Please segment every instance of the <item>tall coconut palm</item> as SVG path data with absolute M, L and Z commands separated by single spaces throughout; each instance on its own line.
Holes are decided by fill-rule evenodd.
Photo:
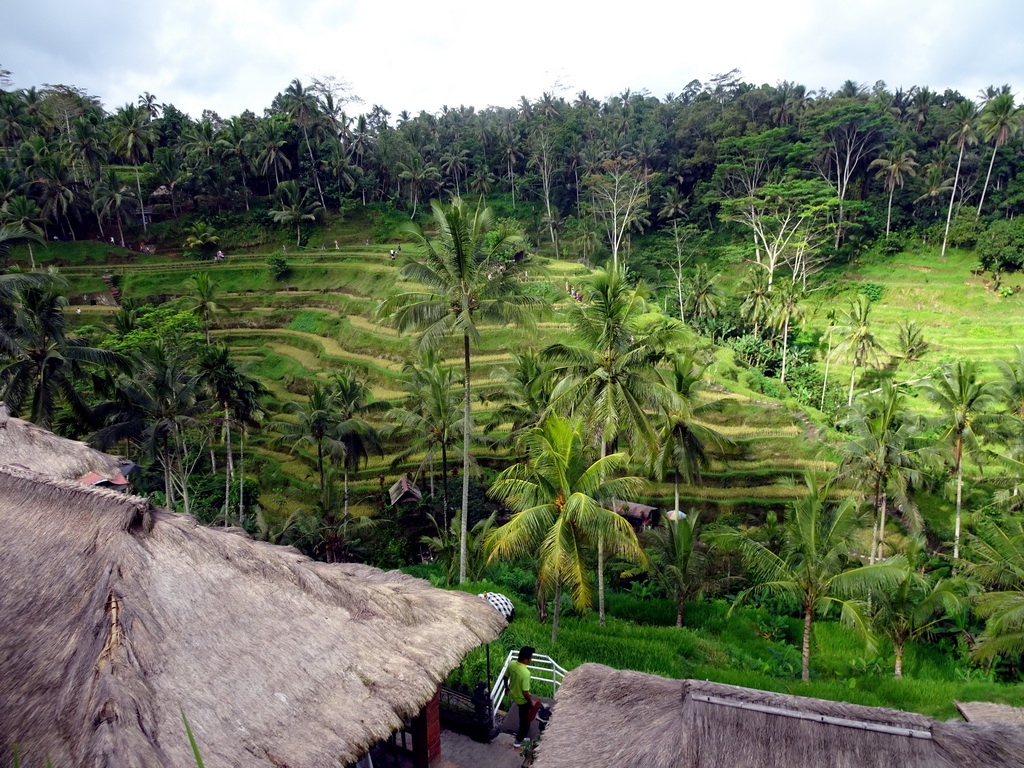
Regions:
M 733 446 L 733 440 L 700 422 L 701 417 L 721 409 L 726 400 L 703 402 L 699 400 L 703 369 L 696 367 L 689 356 L 676 356 L 667 371 L 662 372 L 668 395 L 662 403 L 662 420 L 658 435 L 658 449 L 654 457 L 656 475 L 661 478 L 672 475 L 674 487 L 674 511 L 680 511 L 679 488 L 681 480 L 689 484 L 700 482 L 702 470 L 709 465 L 708 449 L 727 450 Z
M 227 124 L 217 137 L 216 145 L 224 158 L 230 157 L 237 161 L 239 165 L 244 198 L 246 210 L 249 211 L 249 191 L 246 180 L 246 169 L 251 167 L 253 150 L 255 142 L 252 134 L 240 117 L 234 117 Z
M 964 452 L 977 453 L 979 438 L 986 436 L 991 418 L 989 410 L 998 400 L 998 389 L 995 383 L 981 381 L 975 363 L 961 361 L 944 367 L 941 373 L 922 383 L 922 391 L 939 409 L 943 433 L 942 438 L 948 443 L 952 453 L 952 471 L 956 484 L 956 498 L 953 559 L 955 564 L 960 555 L 961 518 Z
M 979 117 L 979 128 L 986 141 L 992 142 L 993 148 L 991 159 L 977 212 L 980 217 L 990 179 L 995 158 L 999 148 L 1008 141 L 1015 132 L 1019 129 L 1021 121 L 1021 110 L 1016 107 L 1013 95 L 1009 93 L 1001 93 L 986 104 Z
M 120 179 L 114 169 L 108 168 L 98 184 L 94 189 L 93 204 L 92 208 L 101 222 L 113 219 L 117 222 L 119 238 L 119 242 L 125 243 L 122 225 L 123 220 L 131 220 L 133 212 L 137 210 L 139 205 L 138 199 Z
M 434 498 L 434 463 L 436 456 L 440 453 L 442 494 L 442 528 L 447 529 L 449 509 L 448 482 L 449 452 L 456 450 L 463 433 L 461 400 L 454 389 L 462 383 L 455 370 L 444 366 L 443 361 L 436 350 L 426 350 L 418 365 L 408 364 L 402 368 L 405 379 L 402 387 L 409 395 L 401 404 L 390 411 L 388 416 L 396 425 L 398 434 L 404 438 L 406 449 L 395 456 L 391 465 L 397 466 L 411 456 L 422 452 L 423 457 L 416 475 L 429 468 L 430 496 Z
M 907 176 L 912 177 L 916 175 L 917 163 L 915 159 L 916 153 L 899 143 L 886 154 L 872 161 L 868 168 L 878 168 L 875 178 L 882 178 L 889 192 L 887 208 L 886 239 L 890 236 L 891 210 L 895 187 L 903 187 Z
M 288 115 L 302 130 L 310 161 L 310 167 L 314 178 L 315 186 L 319 196 L 321 208 L 326 208 L 324 197 L 317 170 L 317 163 L 314 157 L 309 133 L 309 129 L 320 116 L 320 103 L 316 93 L 311 89 L 305 89 L 299 79 L 294 79 L 286 89 L 283 100 L 288 110 Z
M 852 366 L 848 400 L 848 407 L 852 406 L 855 380 L 857 368 L 877 359 L 879 353 L 884 351 L 872 332 L 870 324 L 871 301 L 865 294 L 860 294 L 851 302 L 837 331 L 843 334 L 834 351 L 839 354 L 848 354 L 851 359 Z
M 0 398 L 14 415 L 26 411 L 30 421 L 49 429 L 59 403 L 65 403 L 83 423 L 88 423 L 91 414 L 78 379 L 85 377 L 87 367 L 93 366 L 100 369 L 126 370 L 128 362 L 121 354 L 90 347 L 85 337 L 68 338 L 64 311 L 67 301 L 52 284 L 23 284 L 16 288 L 12 303 L 15 311 L 0 324 Z
M 241 371 L 231 358 L 229 349 L 223 345 L 208 347 L 199 358 L 197 367 L 206 388 L 221 407 L 223 416 L 222 428 L 225 450 L 225 484 L 224 515 L 225 525 L 229 522 L 230 490 L 235 478 L 234 453 L 232 443 L 232 426 L 237 422 L 251 421 L 254 414 L 263 410 L 260 399 L 269 393 L 260 382 Z M 244 519 L 240 511 L 239 522 L 244 524 Z
M 921 519 L 909 495 L 910 488 L 921 480 L 921 467 L 928 455 L 927 446 L 917 439 L 921 429 L 921 419 L 907 407 L 905 396 L 889 382 L 885 382 L 879 392 L 867 394 L 859 398 L 854 408 L 842 424 L 854 434 L 854 438 L 842 446 L 842 463 L 844 474 L 853 475 L 865 481 L 865 495 L 872 494 L 874 513 L 869 563 L 884 558 L 884 537 L 888 500 L 894 496 L 910 519 L 910 528 L 916 532 L 920 530 Z
M 217 284 L 207 272 L 201 272 L 188 279 L 187 283 L 192 293 L 189 298 L 191 309 L 202 316 L 207 346 L 211 343 L 210 332 L 214 313 L 221 311 L 231 311 L 219 300 L 219 289 Z
M 337 422 L 335 435 L 341 454 L 340 459 L 343 475 L 343 518 L 347 525 L 349 505 L 349 477 L 351 472 L 357 470 L 359 465 L 367 462 L 371 450 L 383 455 L 378 430 L 365 419 L 368 415 L 384 413 L 391 407 L 386 401 L 375 401 L 365 383 L 359 380 L 350 369 L 334 374 L 331 381 L 336 409 Z
M 745 321 L 753 325 L 753 332 L 755 336 L 760 336 L 760 324 L 769 319 L 771 314 L 771 288 L 768 274 L 765 270 L 758 267 L 753 267 L 747 273 L 740 285 L 740 293 L 744 298 L 740 308 L 741 315 Z
M 643 562 L 644 556 L 632 528 L 624 518 L 603 505 L 607 499 L 633 499 L 645 483 L 640 477 L 610 477 L 626 466 L 626 454 L 616 453 L 592 461 L 581 421 L 551 414 L 525 437 L 528 461 L 516 464 L 502 472 L 489 491 L 491 496 L 515 510 L 510 521 L 494 532 L 491 559 L 539 558 L 538 578 L 544 591 L 554 589 L 554 610 L 552 628 L 552 643 L 556 643 L 562 588 L 567 588 L 577 609 L 584 612 L 592 606 L 592 595 L 585 550 L 602 538 L 609 550 L 635 562 Z
M 37 237 L 24 240 L 29 252 L 32 271 L 36 268 L 32 246 L 33 239 L 37 242 L 42 238 L 44 221 L 41 210 L 35 201 L 23 195 L 19 195 L 10 197 L 0 208 L 0 222 L 7 227 L 19 228 Z
M 214 404 L 204 391 L 201 374 L 194 369 L 183 350 L 170 347 L 160 340 L 135 356 L 131 376 L 123 376 L 118 380 L 114 400 L 106 405 L 98 414 L 105 426 L 90 435 L 89 442 L 99 448 L 109 448 L 123 441 L 129 441 L 160 462 L 164 472 L 165 493 L 168 507 L 175 508 L 179 494 L 186 514 L 191 512 L 189 448 L 186 435 L 204 430 L 203 418 Z
M 733 606 L 733 610 L 752 595 L 768 595 L 785 599 L 800 606 L 804 619 L 802 651 L 802 681 L 809 681 L 812 621 L 815 614 L 838 606 L 843 620 L 852 625 L 870 642 L 870 637 L 860 603 L 873 590 L 892 587 L 905 575 L 905 561 L 901 555 L 867 566 L 850 567 L 856 562 L 855 540 L 864 521 L 856 505 L 849 500 L 837 503 L 830 500 L 831 486 L 808 474 L 806 495 L 792 504 L 785 519 L 782 550 L 777 554 L 763 544 L 738 533 L 720 536 L 721 544 L 738 549 L 746 562 L 750 576 L 758 583 L 739 594 Z
M 962 160 L 966 147 L 975 145 L 978 140 L 976 128 L 979 111 L 976 105 L 971 100 L 964 100 L 954 107 L 955 124 L 956 128 L 949 136 L 949 142 L 955 142 L 958 148 L 958 158 L 953 187 L 944 235 L 942 249 L 940 255 L 944 256 L 947 245 L 953 207 L 959 182 Z
M 4 224 L 0 228 L 0 274 L 6 269 L 10 251 L 15 246 L 32 242 L 43 243 L 42 236 L 28 230 L 21 226 Z M 4 289 L 4 285 L 22 281 L 22 275 L 0 275 L 0 298 L 10 298 Z
M 341 448 L 336 439 L 336 429 L 338 422 L 338 408 L 335 394 L 332 388 L 317 381 L 313 385 L 308 401 L 304 403 L 290 402 L 287 409 L 294 417 L 294 421 L 281 421 L 276 424 L 279 434 L 274 444 L 287 444 L 294 454 L 303 445 L 313 445 L 316 449 L 316 466 L 319 482 L 319 494 L 322 499 L 326 495 L 325 456 L 332 457 L 341 455 Z
M 272 117 L 261 122 L 256 141 L 260 151 L 255 161 L 262 175 L 269 177 L 272 169 L 274 177 L 275 186 L 280 185 L 280 172 L 291 169 L 292 163 L 286 152 L 286 127 L 282 120 Z
M 296 181 L 285 181 L 278 186 L 278 203 L 280 207 L 269 212 L 275 222 L 286 225 L 295 225 L 297 235 L 296 246 L 301 246 L 301 224 L 305 221 L 315 221 L 318 215 L 324 210 L 322 206 L 310 198 L 310 190 L 300 191 Z
M 667 390 L 655 371 L 655 365 L 663 359 L 666 349 L 680 338 L 681 327 L 674 319 L 646 328 L 640 319 L 646 311 L 646 287 L 630 287 L 623 268 L 599 271 L 586 286 L 586 301 L 569 308 L 575 344 L 555 343 L 544 350 L 543 355 L 554 362 L 554 371 L 563 377 L 552 393 L 552 408 L 566 413 L 582 415 L 598 442 L 603 456 L 612 442 L 618 439 L 648 452 L 655 451 L 656 435 L 648 414 L 668 399 Z M 598 571 L 599 621 L 604 625 L 603 543 L 598 540 Z
M 141 189 L 140 170 L 141 163 L 149 157 L 151 145 L 155 142 L 156 134 L 148 119 L 148 113 L 135 105 L 126 104 L 114 114 L 112 129 L 112 150 L 135 166 L 140 217 L 146 232 L 147 226 Z
M 501 259 L 523 239 L 518 232 L 497 223 L 491 209 L 480 206 L 474 211 L 459 197 L 448 206 L 431 200 L 432 218 L 437 233 L 435 239 L 428 238 L 418 223 L 408 222 L 402 232 L 422 249 L 422 255 L 408 257 L 401 270 L 402 279 L 420 284 L 424 288 L 388 297 L 378 308 L 378 316 L 391 318 L 399 331 L 418 331 L 417 346 L 422 350 L 439 346 L 447 336 L 461 337 L 464 369 L 462 528 L 460 583 L 465 581 L 465 535 L 468 516 L 470 455 L 472 421 L 470 413 L 471 348 L 479 339 L 478 321 L 532 326 L 543 305 L 539 299 L 522 295 L 518 278 L 524 262 L 511 260 L 506 266 Z

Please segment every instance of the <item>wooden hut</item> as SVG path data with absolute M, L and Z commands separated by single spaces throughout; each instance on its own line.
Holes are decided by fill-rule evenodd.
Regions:
M 410 480 L 407 475 L 402 475 L 398 479 L 389 489 L 389 497 L 392 505 L 405 504 L 419 501 L 422 497 L 422 493 Z
M 628 765 L 649 768 L 723 768 L 727 766 L 813 768 L 1004 768 L 1024 765 L 1024 734 L 1019 726 L 1000 722 L 977 723 L 941 722 L 919 714 L 769 692 L 697 680 L 672 680 L 638 672 L 616 670 L 596 664 L 586 664 L 568 673 L 557 695 L 553 716 L 538 747 L 536 768 L 621 768 Z
M 155 508 L 148 500 L 77 482 L 78 472 L 117 469 L 85 447 L 31 430 L 23 434 L 55 451 L 53 456 L 0 452 L 0 530 L 4 531 L 0 563 L 0 613 L 7 627 L 0 635 L 0 755 L 10 755 L 17 744 L 23 766 L 42 766 L 47 759 L 60 768 L 159 768 L 195 765 L 181 715 L 185 713 L 207 765 L 323 768 L 350 765 L 435 700 L 438 684 L 469 650 L 496 637 L 506 622 L 489 604 L 472 595 L 435 589 L 423 581 L 362 565 L 315 563 L 292 549 L 254 541 L 238 530 L 201 527 L 190 517 Z M 10 418 L 3 429 L 27 429 Z M 423 739 L 439 736 L 427 726 Z

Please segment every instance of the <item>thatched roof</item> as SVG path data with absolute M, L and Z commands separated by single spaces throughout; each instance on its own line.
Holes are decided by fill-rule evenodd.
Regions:
M 74 479 L 95 473 L 105 478 L 114 478 L 118 475 L 123 461 L 118 458 L 96 450 L 81 442 L 64 439 L 30 422 L 11 417 L 5 405 L 0 401 L 0 466 L 17 466 L 42 474 L 65 479 Z
M 538 748 L 537 768 L 620 768 L 627 765 L 648 768 L 699 768 L 780 766 L 938 768 L 1024 765 L 1024 735 L 1016 728 L 955 722 L 942 723 L 915 713 L 780 694 L 693 680 L 671 680 L 638 672 L 614 670 L 597 664 L 585 664 L 568 674 L 556 698 L 555 712 Z
M 312 768 L 346 765 L 421 709 L 438 684 L 472 647 L 495 638 L 506 622 L 491 606 L 474 595 L 437 590 L 421 580 L 360 565 L 314 563 L 294 550 L 253 541 L 239 531 L 199 527 L 192 518 L 157 509 L 144 499 L 9 467 L 0 469 L 0 529 L 5 532 L 0 558 L 0 613 L 6 629 L 0 634 L 0 756 L 18 743 L 25 765 L 41 765 L 45 756 L 62 768 L 95 767 L 155 768 L 194 765 L 180 715 L 186 713 L 207 765 Z
M 402 475 L 389 489 L 389 495 L 392 505 L 402 502 L 419 501 L 422 497 L 422 493 L 409 479 L 406 475 Z
M 1024 708 L 1014 707 L 1008 705 L 988 702 L 964 702 L 954 701 L 955 706 L 966 722 L 985 722 L 1008 723 L 1018 726 L 1024 726 Z

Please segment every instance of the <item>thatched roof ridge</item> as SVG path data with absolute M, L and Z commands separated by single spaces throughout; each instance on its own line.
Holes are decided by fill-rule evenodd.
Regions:
M 67 479 L 75 479 L 93 471 L 107 478 L 116 477 L 122 463 L 121 459 L 96 450 L 81 442 L 62 438 L 30 422 L 10 416 L 9 412 L 4 403 L 0 401 L 0 466 L 18 466 L 39 473 Z
M 506 622 L 475 595 L 438 590 L 418 579 L 365 566 L 316 563 L 291 549 L 253 541 L 239 531 L 204 528 L 188 517 L 157 509 L 144 499 L 9 467 L 0 469 L 0 528 L 6 532 L 0 564 L 0 613 L 10 630 L 0 634 L 0 754 L 17 741 L 28 766 L 47 756 L 57 765 L 145 768 L 189 765 L 191 753 L 180 715 L 186 713 L 207 764 L 312 768 L 345 765 L 421 709 L 440 681 L 472 647 L 495 638 Z
M 648 768 L 709 768 L 721 766 L 835 766 L 929 768 L 1024 765 L 1024 735 L 1013 729 L 953 722 L 941 723 L 920 714 L 761 691 L 705 681 L 673 680 L 637 672 L 618 670 L 587 663 L 568 674 L 558 694 L 555 712 L 538 750 L 537 768 L 644 766 Z

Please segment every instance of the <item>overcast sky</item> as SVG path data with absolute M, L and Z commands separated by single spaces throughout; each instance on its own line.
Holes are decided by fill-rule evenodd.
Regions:
M 0 68 L 11 70 L 16 88 L 55 82 L 78 86 L 99 97 L 109 111 L 148 91 L 196 117 L 207 108 L 227 118 L 249 108 L 259 114 L 291 80 L 332 75 L 347 82 L 365 104 L 348 108 L 351 115 L 378 103 L 393 112 L 438 111 L 442 105 L 513 106 L 523 94 L 534 100 L 551 89 L 570 99 L 581 90 L 602 99 L 627 89 L 646 90 L 658 97 L 681 91 L 688 82 L 738 68 L 747 82 L 775 84 L 784 79 L 833 90 L 848 78 L 870 86 L 882 79 L 892 88 L 924 84 L 936 90 L 954 88 L 973 98 L 985 85 L 1009 83 L 1019 95 L 1024 76 L 1020 31 L 1024 25 L 1024 4 L 1018 0 L 731 0 L 633 0 L 629 2 L 546 0 L 499 2 L 460 0 L 171 0 L 165 2 L 53 0 L 41 4 L 11 1 L 4 10 L 0 39 Z

